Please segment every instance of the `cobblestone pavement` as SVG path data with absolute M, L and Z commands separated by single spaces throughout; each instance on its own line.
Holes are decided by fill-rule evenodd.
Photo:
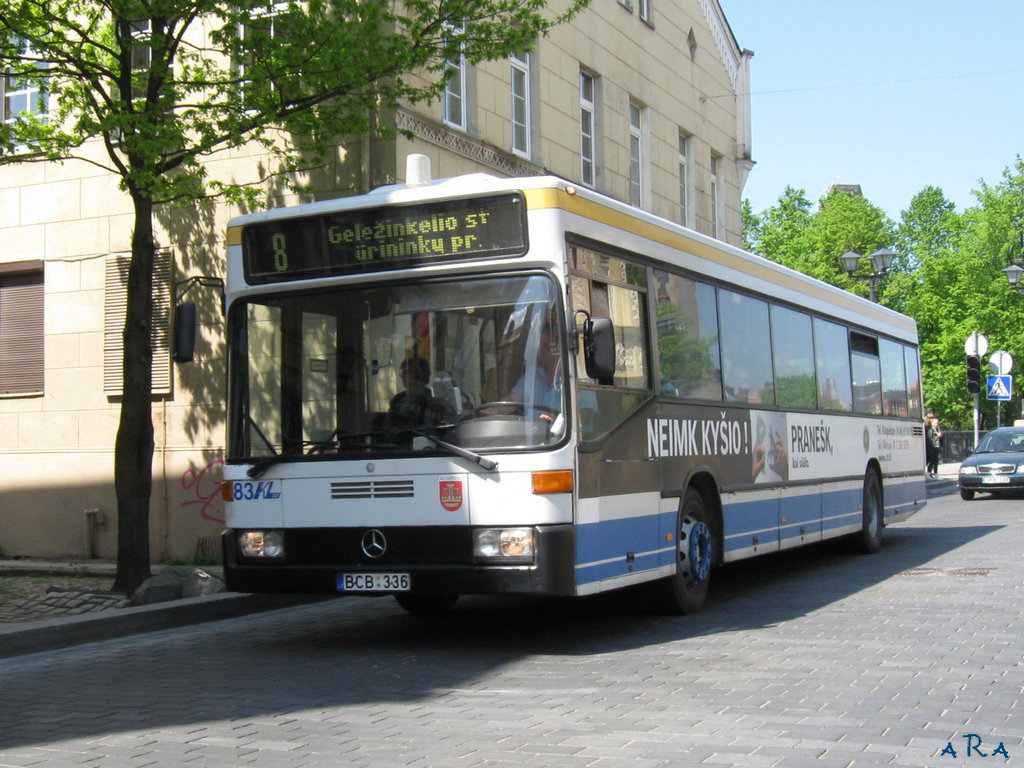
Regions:
M 951 495 L 933 500 L 919 516 L 886 531 L 886 543 L 876 556 L 856 556 L 826 547 L 753 560 L 722 570 L 706 611 L 691 617 L 653 616 L 621 597 L 544 601 L 470 597 L 442 618 L 408 616 L 389 599 L 349 598 L 6 659 L 0 665 L 0 765 L 38 768 L 251 765 L 286 768 L 682 768 L 693 765 L 779 768 L 893 766 L 901 768 L 1024 765 L 1024 518 L 1020 499 L 965 501 Z
M 109 591 L 113 580 L 111 576 L 82 576 L 59 574 L 4 572 L 0 569 L 0 625 L 9 625 L 68 615 L 74 615 L 127 606 L 127 600 L 124 595 Z

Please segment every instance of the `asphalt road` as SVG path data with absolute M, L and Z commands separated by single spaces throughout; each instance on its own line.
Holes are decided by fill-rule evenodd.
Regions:
M 910 521 L 888 529 L 881 553 L 860 557 L 825 546 L 752 561 L 717 571 L 709 606 L 696 617 L 668 617 L 646 613 L 632 593 L 578 600 L 465 599 L 445 618 L 407 616 L 389 599 L 353 598 L 317 603 L 4 659 L 0 664 L 0 766 L 374 766 L 539 766 L 652 768 L 685 765 L 824 766 L 1024 765 L 1024 635 L 1022 631 L 1024 526 L 1021 499 L 965 501 L 943 494 Z

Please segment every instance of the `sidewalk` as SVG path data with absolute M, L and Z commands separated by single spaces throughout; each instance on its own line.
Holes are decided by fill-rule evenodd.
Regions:
M 60 589 L 11 607 L 6 612 L 6 623 L 0 624 L 0 658 L 57 649 L 74 645 L 243 615 L 322 599 L 322 596 L 280 595 L 257 595 L 226 592 L 133 607 L 123 595 L 87 586 L 82 589 Z M 99 560 L 53 560 L 0 558 L 0 576 L 6 578 L 51 576 L 81 578 L 93 586 L 97 577 L 103 578 L 108 591 L 116 572 L 116 563 Z M 157 574 L 174 566 L 153 565 L 152 572 Z M 220 567 L 203 567 L 213 575 L 221 576 Z
M 940 463 L 938 469 L 937 478 L 927 478 L 928 488 L 949 486 L 951 484 L 956 486 L 960 463 L 958 462 L 952 462 L 948 463 Z

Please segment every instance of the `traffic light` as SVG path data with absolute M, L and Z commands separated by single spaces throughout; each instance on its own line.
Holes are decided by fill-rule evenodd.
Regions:
M 966 371 L 967 391 L 972 394 L 978 394 L 981 390 L 981 385 L 982 377 L 980 365 L 980 359 L 978 355 L 968 355 L 966 359 Z

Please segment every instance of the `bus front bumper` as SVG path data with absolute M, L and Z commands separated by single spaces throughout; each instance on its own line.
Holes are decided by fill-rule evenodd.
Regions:
M 373 561 L 361 551 L 366 529 L 285 529 L 285 557 L 279 560 L 240 557 L 236 530 L 226 530 L 222 537 L 226 586 L 229 591 L 260 593 L 351 594 L 368 595 L 407 592 L 414 594 L 484 594 L 575 595 L 575 538 L 572 525 L 534 526 L 535 552 L 533 563 L 473 563 L 470 541 L 471 529 L 460 527 L 433 529 L 399 528 L 383 529 L 389 545 L 387 553 Z

